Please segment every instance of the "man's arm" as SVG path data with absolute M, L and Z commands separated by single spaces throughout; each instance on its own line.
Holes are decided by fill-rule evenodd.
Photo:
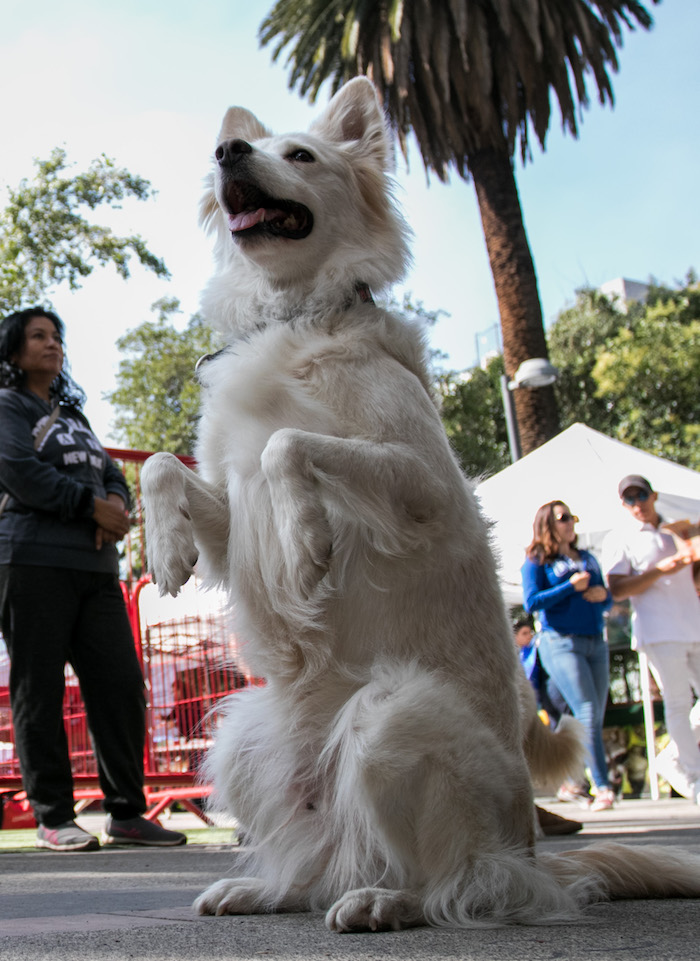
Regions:
M 692 562 L 688 554 L 680 553 L 660 559 L 657 563 L 642 573 L 634 574 L 608 574 L 608 581 L 613 600 L 618 601 L 644 593 L 648 589 L 657 581 L 663 577 L 676 573 Z

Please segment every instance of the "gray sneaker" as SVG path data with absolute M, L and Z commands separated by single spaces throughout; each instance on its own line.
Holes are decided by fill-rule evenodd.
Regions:
M 117 820 L 108 815 L 105 822 L 101 837 L 102 845 L 129 845 L 133 844 L 148 846 L 176 846 L 185 844 L 187 840 L 186 835 L 182 833 L 165 829 L 156 821 L 150 821 L 143 817 L 136 817 L 129 819 Z
M 54 827 L 39 825 L 37 833 L 36 847 L 63 852 L 89 851 L 98 849 L 100 845 L 97 837 L 83 830 L 73 821 L 68 821 Z

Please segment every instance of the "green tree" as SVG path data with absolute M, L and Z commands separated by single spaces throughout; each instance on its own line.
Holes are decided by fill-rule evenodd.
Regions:
M 93 210 L 102 205 L 115 209 L 128 197 L 146 200 L 152 196 L 151 183 L 122 169 L 104 155 L 93 161 L 85 172 L 69 175 L 65 151 L 56 147 L 48 160 L 35 160 L 36 171 L 32 180 L 22 179 L 18 188 L 8 190 L 8 201 L 0 220 L 0 310 L 3 314 L 27 304 L 42 303 L 59 284 L 67 283 L 71 289 L 79 289 L 81 279 L 89 275 L 96 265 L 113 264 L 121 278 L 129 278 L 132 257 L 147 269 L 162 277 L 169 276 L 164 263 L 149 250 L 140 236 L 117 237 L 110 228 L 91 223 L 80 213 L 82 209 Z
M 118 349 L 127 356 L 120 362 L 116 378 L 117 388 L 104 396 L 115 408 L 114 433 L 125 447 L 150 451 L 166 450 L 176 454 L 192 455 L 194 449 L 200 400 L 200 388 L 195 376 L 195 366 L 199 357 L 215 351 L 221 346 L 216 336 L 198 314 L 191 317 L 184 330 L 178 332 L 172 320 L 179 311 L 179 301 L 163 299 L 152 306 L 157 319 L 146 321 L 117 340 Z
M 579 290 L 575 305 L 561 312 L 549 332 L 552 360 L 561 372 L 557 388 L 564 427 L 579 421 L 630 444 L 696 469 L 700 468 L 700 398 L 697 387 L 700 370 L 700 286 L 690 271 L 684 286 L 675 290 L 652 284 L 645 303 L 622 308 L 597 291 Z
M 473 479 L 492 475 L 509 465 L 510 459 L 504 411 L 500 387 L 500 377 L 504 370 L 503 359 L 500 355 L 488 362 L 485 369 L 477 367 L 458 374 L 453 372 L 438 374 L 437 388 L 441 398 L 441 415 L 446 432 L 466 474 Z
M 314 101 L 324 81 L 330 80 L 333 91 L 353 76 L 365 73 L 379 89 L 405 155 L 409 131 L 414 132 L 426 169 L 446 181 L 450 166 L 475 185 L 500 312 L 505 365 L 509 378 L 525 358 L 548 357 L 535 271 L 525 231 L 514 172 L 516 147 L 523 161 L 529 158 L 532 132 L 543 149 L 550 122 L 552 99 L 558 103 L 564 129 L 577 137 L 580 108 L 589 105 L 587 79 L 592 78 L 601 104 L 614 102 L 610 74 L 618 69 L 616 49 L 623 41 L 623 26 L 650 28 L 652 20 L 644 6 L 636 0 L 446 0 L 429 2 L 414 0 L 278 0 L 259 28 L 262 45 L 274 42 L 273 59 L 289 46 L 290 85 Z M 526 454 L 558 432 L 558 414 L 552 387 L 514 393 L 523 449 Z
M 598 356 L 592 372 L 599 398 L 605 398 L 615 414 L 615 433 L 618 439 L 697 470 L 700 469 L 700 336 L 700 291 L 696 291 L 682 304 L 674 297 L 649 305 L 632 329 L 623 326 Z M 690 300 L 695 300 L 695 312 L 691 307 Z
M 577 290 L 575 304 L 560 311 L 548 332 L 551 361 L 560 372 L 556 387 L 562 426 L 567 427 L 578 421 L 584 422 L 607 434 L 614 435 L 616 422 L 612 401 L 598 393 L 598 385 L 593 376 L 593 370 L 602 347 L 623 328 L 630 328 L 643 307 L 633 304 L 625 314 L 608 297 L 593 288 Z

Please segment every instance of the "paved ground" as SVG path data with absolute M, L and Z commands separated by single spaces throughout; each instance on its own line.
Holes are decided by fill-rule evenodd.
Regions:
M 174 849 L 115 849 L 70 855 L 34 850 L 0 854 L 0 958 L 10 961 L 126 961 L 212 961 L 216 959 L 298 959 L 304 961 L 401 959 L 479 961 L 682 961 L 700 959 L 700 900 L 620 902 L 593 906 L 579 923 L 550 927 L 520 927 L 458 931 L 426 928 L 394 933 L 351 935 L 330 934 L 324 927 L 322 914 L 200 918 L 191 913 L 191 900 L 212 881 L 235 872 L 236 850 L 215 844 Z M 685 800 L 625 801 L 612 811 L 589 814 L 559 803 L 546 804 L 556 813 L 586 818 L 584 832 L 571 838 L 547 839 L 542 846 L 547 850 L 561 850 L 606 837 L 636 843 L 660 842 L 700 853 L 700 809 Z M 167 824 L 184 829 L 201 825 L 188 815 L 175 815 Z M 88 830 L 99 831 L 99 817 L 88 815 L 79 820 Z

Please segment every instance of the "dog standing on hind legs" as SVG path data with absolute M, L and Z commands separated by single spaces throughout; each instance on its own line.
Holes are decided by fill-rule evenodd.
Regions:
M 215 153 L 215 168 L 203 204 L 203 221 L 215 234 L 217 270 L 203 294 L 203 313 L 226 337 L 227 347 L 202 366 L 203 400 L 195 474 L 166 453 L 149 458 L 143 472 L 149 565 L 162 593 L 176 594 L 197 560 L 207 583 L 227 588 L 248 664 L 268 684 L 233 695 L 206 766 L 219 805 L 236 814 L 250 844 L 244 875 L 214 883 L 195 903 L 202 914 L 324 909 L 331 930 L 395 929 L 415 925 L 538 922 L 574 917 L 584 903 L 603 897 L 700 895 L 700 860 L 662 848 L 592 847 L 582 852 L 537 856 L 534 851 L 532 790 L 523 748 L 518 692 L 519 667 L 503 606 L 485 524 L 449 446 L 434 402 L 422 338 L 415 326 L 375 305 L 371 295 L 399 280 L 408 261 L 407 230 L 392 202 L 387 176 L 389 148 L 384 119 L 371 83 L 362 78 L 344 85 L 308 132 L 274 136 L 242 107 L 227 112 Z

